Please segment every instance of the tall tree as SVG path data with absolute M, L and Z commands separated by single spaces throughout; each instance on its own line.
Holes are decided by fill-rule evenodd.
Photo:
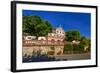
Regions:
M 73 51 L 73 45 L 71 44 L 65 44 L 64 47 L 64 51 Z
M 65 39 L 67 41 L 79 40 L 80 38 L 80 32 L 77 30 L 70 30 L 66 32 Z
M 36 37 L 41 36 L 43 36 L 48 35 L 46 34 L 52 30 L 52 26 L 49 21 L 45 21 L 38 16 L 23 16 L 23 32 L 28 33 L 31 35 L 38 36 Z
M 42 19 L 38 16 L 23 16 L 23 32 L 29 33 L 31 36 L 32 34 L 36 35 L 36 33 L 35 26 L 40 24 L 42 21 Z
M 90 50 L 91 42 L 91 40 L 90 39 L 85 37 L 86 36 L 81 37 L 80 42 L 80 45 L 81 43 L 84 47 L 85 48 L 86 47 L 87 48 L 86 51 L 87 49 Z

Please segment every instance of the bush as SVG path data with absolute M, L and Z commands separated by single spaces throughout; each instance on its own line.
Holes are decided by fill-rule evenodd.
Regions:
M 64 51 L 73 51 L 73 45 L 71 44 L 65 44 L 64 47 Z
M 81 44 L 75 45 L 77 44 L 73 44 L 73 51 L 77 51 L 82 52 L 84 51 L 84 46 Z

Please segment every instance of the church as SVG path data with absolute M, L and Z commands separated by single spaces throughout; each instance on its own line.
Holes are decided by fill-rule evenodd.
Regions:
M 54 42 L 52 41 L 57 42 L 64 42 L 65 34 L 64 30 L 62 29 L 61 24 L 58 28 L 54 29 L 53 29 L 51 33 L 48 33 L 47 41 L 48 40 L 49 41 L 51 41 Z

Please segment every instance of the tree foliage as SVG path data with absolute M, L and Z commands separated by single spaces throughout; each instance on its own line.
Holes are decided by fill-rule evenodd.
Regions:
M 45 21 L 38 16 L 33 16 L 29 15 L 31 16 L 23 16 L 23 32 L 28 33 L 31 35 L 38 36 L 44 36 L 48 34 L 48 31 L 49 33 L 52 29 L 52 25 L 48 22 L 50 21 Z
M 84 46 L 82 44 L 78 44 L 77 46 L 77 44 L 73 44 L 73 51 L 82 51 L 80 52 L 84 51 Z
M 77 30 L 70 30 L 66 32 L 65 39 L 67 41 L 79 40 L 80 38 L 80 32 Z
M 73 51 L 73 45 L 71 44 L 65 44 L 64 47 L 64 51 Z
M 80 43 L 81 44 L 85 47 L 85 46 L 89 46 L 91 41 L 89 40 L 91 39 L 89 39 L 84 36 L 82 38 L 81 36 Z
M 90 39 L 85 37 L 86 36 L 82 36 L 80 40 L 80 44 L 84 46 L 85 51 L 90 51 L 91 47 L 91 40 Z

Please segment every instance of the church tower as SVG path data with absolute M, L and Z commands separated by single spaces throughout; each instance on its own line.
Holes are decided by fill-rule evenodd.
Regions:
M 65 33 L 62 27 L 61 28 L 61 23 L 57 29 L 56 27 L 56 32 L 57 36 L 59 36 L 63 38 L 64 36 L 65 38 Z

